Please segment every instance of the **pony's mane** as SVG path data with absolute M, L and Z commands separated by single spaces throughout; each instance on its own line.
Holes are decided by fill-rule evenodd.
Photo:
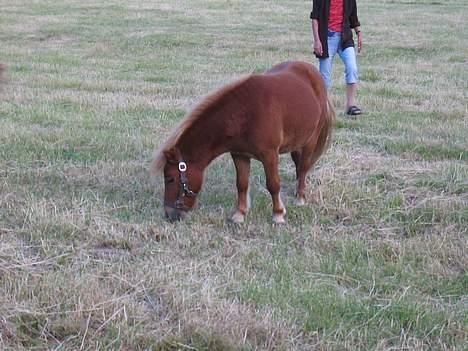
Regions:
M 251 75 L 247 75 L 209 94 L 197 105 L 189 112 L 186 116 L 172 131 L 166 142 L 159 147 L 154 154 L 151 169 L 151 173 L 154 175 L 163 169 L 167 161 L 164 152 L 176 146 L 185 131 L 189 129 L 196 121 L 200 119 L 209 108 L 216 104 L 219 100 L 244 83 Z

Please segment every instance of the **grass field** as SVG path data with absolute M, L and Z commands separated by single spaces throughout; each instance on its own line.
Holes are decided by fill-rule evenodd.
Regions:
M 254 162 L 251 179 L 253 206 L 245 224 L 236 227 L 228 223 L 236 198 L 234 166 L 226 154 L 209 167 L 200 206 L 186 222 L 171 224 L 163 220 L 161 179 L 151 180 L 148 171 L 152 154 L 187 110 L 209 92 L 245 74 L 262 71 L 279 62 L 294 59 L 314 62 L 309 16 L 312 1 L 218 0 L 108 0 L 102 1 L 0 0 L 0 61 L 8 66 L 0 93 L 0 350 L 413 350 L 466 350 L 468 337 L 468 5 L 466 0 L 428 1 L 357 1 L 365 45 L 359 57 L 361 81 L 358 99 L 366 114 L 354 121 L 344 118 L 342 68 L 337 60 L 332 94 L 338 115 L 333 144 L 308 178 L 308 205 L 296 208 L 292 197 L 295 188 L 293 163 L 287 155 L 281 159 L 282 190 L 288 207 L 287 224 L 279 227 L 271 225 L 271 203 L 261 166 Z

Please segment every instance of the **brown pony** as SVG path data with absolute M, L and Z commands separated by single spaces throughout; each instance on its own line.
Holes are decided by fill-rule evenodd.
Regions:
M 152 166 L 153 174 L 164 168 L 165 191 L 164 202 L 166 216 L 171 220 L 178 220 L 194 207 L 197 195 L 202 188 L 204 171 L 213 159 L 226 152 L 230 152 L 237 172 L 238 205 L 231 221 L 242 223 L 249 208 L 249 178 L 251 158 L 259 160 L 263 165 L 266 176 L 266 186 L 271 195 L 273 204 L 273 222 L 284 223 L 286 211 L 280 197 L 280 180 L 278 170 L 279 153 L 290 153 L 296 167 L 298 204 L 305 204 L 305 179 L 308 172 L 325 150 L 330 138 L 335 115 L 332 105 L 328 101 L 326 89 L 320 74 L 313 65 L 303 62 L 285 62 L 275 66 L 263 74 L 253 74 L 220 89 L 203 100 L 175 129 L 167 141 L 155 154 Z

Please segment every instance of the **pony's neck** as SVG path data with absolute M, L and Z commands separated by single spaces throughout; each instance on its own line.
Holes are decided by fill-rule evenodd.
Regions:
M 228 151 L 222 140 L 222 136 L 221 136 L 215 132 L 210 132 L 210 130 L 217 130 L 209 128 L 209 130 L 200 127 L 195 124 L 190 130 L 185 132 L 178 142 L 177 146 L 181 153 L 182 158 L 189 163 L 197 164 L 200 169 L 205 169 L 215 158 Z
M 207 98 L 195 112 L 190 124 L 184 131 L 178 140 L 177 145 L 183 156 L 189 162 L 194 162 L 199 163 L 203 170 L 214 159 L 220 155 L 230 150 L 230 146 L 227 138 L 231 138 L 240 132 L 242 121 L 239 120 L 239 114 L 234 115 L 234 111 L 239 112 L 239 103 L 236 102 L 235 96 L 239 97 L 248 94 L 244 89 L 240 95 L 238 87 L 246 82 L 247 78 L 231 85 L 210 97 Z M 237 89 L 235 94 L 232 92 Z

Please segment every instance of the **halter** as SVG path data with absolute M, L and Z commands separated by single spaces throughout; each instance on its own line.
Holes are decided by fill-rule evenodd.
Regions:
M 176 209 L 186 211 L 190 209 L 184 204 L 184 196 L 191 197 L 196 197 L 197 193 L 189 189 L 188 180 L 186 173 L 187 169 L 187 164 L 183 161 L 179 161 L 178 168 L 180 176 L 180 187 L 178 195 L 174 205 L 166 203 L 164 205 Z

